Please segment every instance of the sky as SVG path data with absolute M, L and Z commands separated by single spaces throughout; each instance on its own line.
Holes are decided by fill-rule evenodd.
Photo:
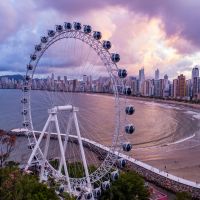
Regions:
M 191 76 L 191 71 L 194 66 L 200 64 L 200 28 L 199 24 L 200 18 L 200 0 L 103 0 L 99 1 L 89 0 L 14 0 L 7 0 L 5 1 L 0 1 L 0 23 L 1 27 L 0 36 L 0 74 L 6 74 L 25 73 L 26 65 L 29 61 L 29 55 L 34 51 L 34 45 L 38 43 L 41 36 L 45 34 L 48 29 L 52 28 L 57 24 L 63 24 L 64 21 L 70 22 L 79 21 L 83 24 L 90 24 L 94 30 L 98 30 L 102 32 L 103 38 L 112 41 L 112 52 L 116 52 L 120 54 L 121 58 L 119 65 L 125 67 L 130 75 L 137 76 L 140 68 L 144 67 L 146 76 L 153 77 L 155 69 L 159 68 L 161 76 L 167 74 L 171 79 L 182 73 L 189 79 Z M 58 56 L 58 51 L 52 56 Z

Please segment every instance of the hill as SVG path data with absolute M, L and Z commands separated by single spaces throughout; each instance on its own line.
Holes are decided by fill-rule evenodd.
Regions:
M 8 75 L 0 76 L 0 79 L 5 78 L 7 78 L 11 80 L 13 79 L 18 81 L 19 80 L 23 80 L 23 76 L 19 74 L 15 74 L 17 75 Z

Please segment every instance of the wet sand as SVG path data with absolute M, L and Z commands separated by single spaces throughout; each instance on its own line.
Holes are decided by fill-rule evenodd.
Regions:
M 196 182 L 200 183 L 200 132 L 197 132 L 195 137 L 185 141 L 173 145 L 160 147 L 156 147 L 149 149 L 138 150 L 136 149 L 134 153 L 135 158 L 145 162 L 164 171 L 166 171 L 174 175 Z M 187 107 L 193 108 L 200 112 L 200 104 L 195 104 L 180 102 L 169 100 L 163 100 L 153 99 L 153 102 L 158 103 L 170 104 Z M 146 101 L 152 101 L 152 99 L 133 97 L 133 99 L 141 100 Z
M 181 102 L 173 100 L 155 99 L 157 98 L 140 97 L 136 97 L 132 96 L 127 98 L 138 100 L 145 101 L 152 101 L 157 103 L 172 104 L 180 106 L 183 106 L 192 108 L 196 109 L 200 109 L 200 104 L 196 104 L 187 102 Z
M 150 147 L 152 148 L 135 149 L 131 154 L 133 157 L 144 162 L 160 169 L 160 170 L 168 172 L 179 177 L 194 181 L 199 183 L 200 181 L 200 144 L 199 135 L 198 135 L 193 138 L 186 141 L 182 142 L 181 143 L 168 146 L 158 147 L 160 146 Z

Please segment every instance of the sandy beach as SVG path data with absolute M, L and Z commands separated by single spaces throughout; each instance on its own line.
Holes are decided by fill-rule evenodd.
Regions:
M 196 136 L 191 139 L 189 139 L 180 143 L 168 146 L 157 146 L 149 148 L 141 148 L 143 149 L 138 148 L 134 149 L 131 155 L 135 158 L 153 166 L 162 170 L 166 172 L 168 172 L 179 177 L 194 181 L 199 183 L 200 181 L 200 156 L 199 158 L 200 152 L 200 136 L 198 133 Z
M 196 109 L 200 109 L 200 104 L 196 104 L 187 102 L 181 102 L 173 100 L 155 99 L 157 98 L 140 97 L 131 96 L 127 98 L 138 100 L 152 102 L 158 103 L 171 104 L 182 106 L 183 106 Z

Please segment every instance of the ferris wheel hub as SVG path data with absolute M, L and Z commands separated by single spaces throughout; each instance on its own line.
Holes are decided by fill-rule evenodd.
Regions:
M 55 114 L 59 111 L 68 111 L 75 112 L 79 111 L 79 108 L 77 107 L 75 107 L 71 105 L 65 105 L 63 106 L 56 106 L 50 109 L 48 109 L 48 113 L 51 114 Z

